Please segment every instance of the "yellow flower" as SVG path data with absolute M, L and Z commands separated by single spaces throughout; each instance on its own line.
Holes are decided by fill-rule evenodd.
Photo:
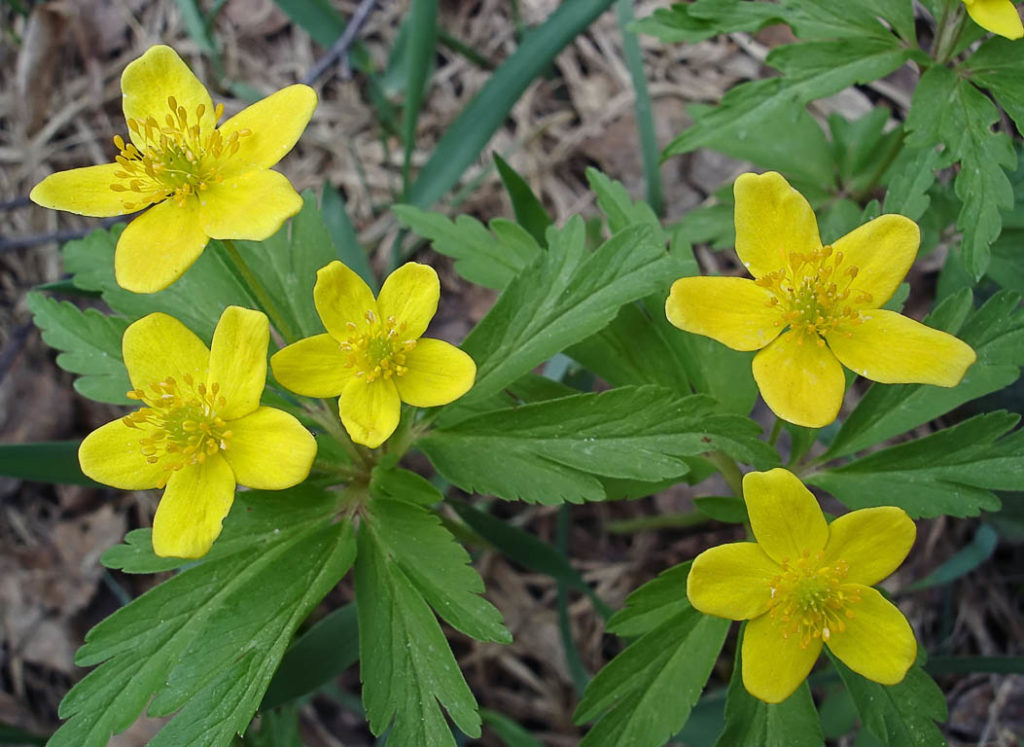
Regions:
M 303 339 L 277 352 L 270 361 L 277 382 L 300 395 L 323 398 L 340 395 L 339 412 L 343 424 L 353 441 L 375 449 L 393 433 L 400 419 L 401 401 L 420 408 L 446 404 L 462 396 L 473 386 L 477 367 L 471 357 L 448 342 L 421 337 L 436 312 L 441 287 L 435 270 L 420 263 L 407 263 L 388 276 L 377 299 L 361 277 L 337 260 L 318 270 L 313 299 L 327 333 Z
M 287 87 L 251 106 L 216 127 L 223 114 L 223 104 L 214 107 L 209 93 L 170 47 L 156 45 L 126 67 L 122 76 L 123 106 L 130 142 L 114 137 L 119 152 L 114 163 L 54 173 L 35 186 L 29 197 L 39 205 L 95 217 L 120 216 L 154 206 L 132 221 L 119 237 L 115 255 L 115 276 L 120 286 L 138 293 L 158 292 L 175 281 L 195 262 L 211 238 L 261 240 L 278 231 L 285 220 L 300 211 L 302 201 L 285 176 L 269 169 L 291 150 L 312 115 L 317 99 L 315 92 L 305 84 Z
M 915 260 L 920 234 L 917 225 L 901 215 L 882 215 L 827 246 L 822 246 L 814 213 L 806 200 L 777 173 L 740 175 L 734 186 L 737 254 L 754 279 L 735 277 L 687 277 L 674 282 L 665 308 L 669 321 L 681 329 L 712 338 L 738 351 L 761 350 L 753 360 L 753 374 L 764 400 L 779 417 L 802 426 L 822 427 L 837 417 L 846 387 L 842 364 L 865 377 L 883 383 L 922 383 L 948 387 L 957 385 L 977 355 L 959 339 L 881 307 L 890 299 Z
M 964 0 L 969 15 L 978 25 L 989 31 L 1012 40 L 1024 38 L 1024 25 L 1016 8 L 1011 0 Z
M 848 668 L 876 682 L 890 686 L 901 681 L 916 658 L 916 639 L 905 617 L 872 586 L 891 574 L 904 560 L 915 540 L 916 526 L 903 510 L 889 506 L 853 511 L 827 524 L 815 498 L 793 474 L 782 468 L 746 474 L 743 480 L 743 492 L 756 542 L 733 543 L 705 550 L 694 560 L 687 581 L 687 595 L 692 605 L 703 613 L 735 620 L 749 620 L 742 642 L 742 676 L 745 688 L 754 696 L 771 704 L 783 701 L 803 682 L 817 659 L 824 643 Z
M 165 487 L 153 524 L 153 548 L 156 555 L 191 558 L 203 556 L 221 531 L 221 524 L 233 501 L 237 482 L 256 489 L 278 490 L 296 485 L 308 476 L 316 451 L 316 441 L 295 417 L 280 410 L 259 405 L 265 386 L 269 325 L 264 313 L 231 306 L 224 311 L 215 330 L 211 349 L 174 317 L 154 312 L 127 327 L 122 343 L 124 361 L 134 390 L 127 395 L 144 405 L 140 410 L 102 426 L 84 439 L 78 452 L 83 473 L 96 480 L 127 491 Z

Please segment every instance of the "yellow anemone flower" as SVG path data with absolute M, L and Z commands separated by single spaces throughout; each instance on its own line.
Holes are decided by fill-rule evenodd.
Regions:
M 150 293 L 164 289 L 181 276 L 199 257 L 210 238 L 262 240 L 279 230 L 284 221 L 299 211 L 303 202 L 285 176 L 269 169 L 291 150 L 312 115 L 318 100 L 314 91 L 306 85 L 291 85 L 260 101 L 217 126 L 223 114 L 223 104 L 214 107 L 210 95 L 172 48 L 156 45 L 126 67 L 122 75 L 123 106 L 130 142 L 117 135 L 113 141 L 119 152 L 113 163 L 58 172 L 47 177 L 32 190 L 30 199 L 42 206 L 94 217 L 120 216 L 152 207 L 134 219 L 120 235 L 115 252 L 115 273 L 118 285 L 133 292 Z
M 855 510 L 827 524 L 815 498 L 792 472 L 780 468 L 743 476 L 743 492 L 756 542 L 741 542 L 714 547 L 696 556 L 687 579 L 687 596 L 694 607 L 704 613 L 735 620 L 748 620 L 742 644 L 742 677 L 745 688 L 755 697 L 773 704 L 787 699 L 808 675 L 824 645 L 850 669 L 875 682 L 891 686 L 901 681 L 916 658 L 917 643 L 910 625 L 898 609 L 872 587 L 898 568 L 914 543 L 916 526 L 903 510 L 892 506 Z
M 143 404 L 143 408 L 103 426 L 86 437 L 78 450 L 81 469 L 92 479 L 127 491 L 166 487 L 155 516 L 152 537 L 154 553 L 161 556 L 192 558 L 204 556 L 221 531 L 221 524 L 234 499 L 236 482 L 256 489 L 278 490 L 296 485 L 307 477 L 317 450 L 315 439 L 294 416 L 277 409 L 259 405 L 265 387 L 269 325 L 264 313 L 232 306 L 224 311 L 215 330 L 210 349 L 178 320 L 163 313 L 152 313 L 128 326 L 122 339 L 123 357 L 133 388 L 127 395 Z
M 1024 25 L 1016 8 L 1011 0 L 964 0 L 969 16 L 981 27 L 998 35 L 1014 40 L 1024 37 Z
M 431 267 L 411 261 L 394 271 L 385 281 L 376 300 L 367 284 L 343 263 L 335 261 L 319 270 L 314 290 L 315 305 L 327 333 L 305 338 L 278 351 L 271 359 L 272 372 L 280 384 L 301 395 L 322 398 L 339 396 L 340 419 L 353 441 L 375 449 L 395 431 L 400 418 L 401 401 L 420 408 L 444 405 L 464 395 L 473 385 L 477 368 L 471 356 L 447 342 L 421 337 L 437 309 L 440 292 L 439 277 Z
M 822 246 L 815 217 L 809 203 L 777 173 L 742 174 L 734 184 L 737 254 L 754 279 L 735 277 L 689 277 L 676 280 L 665 305 L 668 320 L 680 329 L 712 338 L 738 351 L 761 350 L 753 360 L 753 374 L 765 403 L 781 418 L 802 426 L 823 427 L 838 416 L 846 387 L 842 365 L 869 379 L 884 383 L 922 383 L 948 387 L 956 386 L 976 357 L 971 347 L 956 338 L 882 307 L 893 295 L 915 259 L 921 234 L 915 223 L 900 215 L 883 215 L 855 229 L 831 245 Z

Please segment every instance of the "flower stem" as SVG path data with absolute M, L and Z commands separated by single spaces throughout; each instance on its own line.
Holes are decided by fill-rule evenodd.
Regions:
M 770 446 L 775 447 L 780 436 L 783 424 L 783 420 L 776 415 L 775 421 L 771 430 L 768 441 Z
M 935 38 L 932 49 L 932 58 L 939 64 L 945 64 L 951 57 L 964 27 L 966 18 L 960 0 L 947 0 L 938 24 Z
M 284 339 L 286 343 L 294 342 L 298 337 L 287 321 L 266 289 L 248 266 L 232 240 L 228 239 L 221 239 L 220 241 L 231 261 L 251 290 L 257 302 L 261 306 Z
M 320 399 L 315 408 L 310 408 L 310 413 L 316 421 L 324 427 L 325 431 L 339 443 L 357 469 L 368 473 L 372 466 L 364 455 L 352 441 L 340 421 L 336 411 L 326 402 Z
M 742 475 L 736 462 L 729 456 L 723 452 L 719 451 L 707 453 L 706 457 L 710 462 L 716 466 L 735 496 L 741 498 L 743 497 L 742 482 Z

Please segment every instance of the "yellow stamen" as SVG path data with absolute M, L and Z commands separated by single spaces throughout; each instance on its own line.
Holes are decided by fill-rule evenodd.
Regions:
M 824 552 L 819 552 L 814 558 L 805 550 L 795 561 L 786 560 L 783 564 L 783 572 L 769 582 L 771 598 L 769 609 L 770 617 L 780 623 L 784 639 L 796 634 L 801 648 L 806 648 L 812 640 L 820 638 L 827 643 L 832 636 L 846 632 L 846 620 L 854 617 L 854 611 L 849 608 L 860 601 L 860 593 L 856 586 L 843 583 L 848 567 L 845 561 L 829 566 L 822 563 Z
M 339 346 L 348 356 L 346 367 L 355 369 L 355 376 L 369 383 L 381 378 L 387 379 L 404 376 L 408 370 L 406 366 L 407 354 L 414 349 L 417 343 L 416 339 L 401 339 L 407 328 L 406 322 L 398 323 L 393 315 L 384 320 L 379 319 L 374 312 L 368 310 L 364 316 L 364 324 L 361 332 L 359 326 L 352 322 L 345 323 L 351 335 Z

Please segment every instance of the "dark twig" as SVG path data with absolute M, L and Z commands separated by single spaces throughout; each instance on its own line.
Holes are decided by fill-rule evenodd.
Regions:
M 337 60 L 345 55 L 355 40 L 360 29 L 367 19 L 375 4 L 375 0 L 362 0 L 358 6 L 341 36 L 337 40 L 326 54 L 317 61 L 304 77 L 302 82 L 308 85 L 312 84 L 332 66 Z
M 50 242 L 62 243 L 68 241 L 83 238 L 93 231 L 102 228 L 107 228 L 115 223 L 127 220 L 130 216 L 116 216 L 100 220 L 98 224 L 88 228 L 58 231 L 52 233 L 8 238 L 0 237 L 0 253 L 6 252 Z
M 0 202 L 0 210 L 10 210 L 26 206 L 32 204 L 30 199 L 27 195 Z
M 33 322 L 25 322 L 17 327 L 12 331 L 6 344 L 0 352 L 0 381 L 2 381 L 8 371 L 9 371 L 22 348 L 28 340 L 29 335 L 34 328 Z

